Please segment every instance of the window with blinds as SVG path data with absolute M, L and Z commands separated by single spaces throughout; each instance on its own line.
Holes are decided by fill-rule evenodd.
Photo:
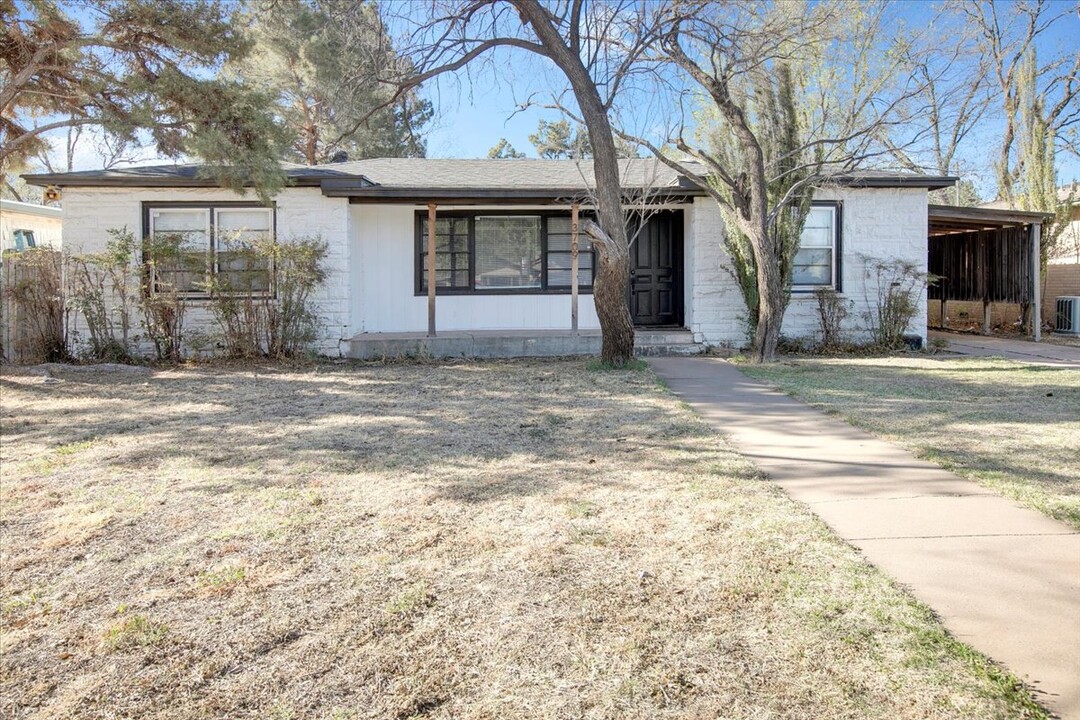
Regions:
M 436 287 L 439 292 L 460 293 L 565 293 L 571 289 L 572 259 L 571 220 L 569 212 L 505 213 L 455 211 L 435 218 L 436 249 L 435 260 Z M 419 294 L 427 293 L 428 259 L 428 216 L 422 212 L 417 214 L 416 287 Z M 587 291 L 593 286 L 595 254 L 587 238 L 579 234 L 579 264 L 578 287 Z

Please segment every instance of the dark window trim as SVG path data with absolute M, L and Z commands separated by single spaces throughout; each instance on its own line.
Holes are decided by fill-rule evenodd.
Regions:
M 148 238 L 150 233 L 150 213 L 156 209 L 204 209 L 210 211 L 210 235 L 209 239 L 211 258 L 216 257 L 216 225 L 214 218 L 214 209 L 245 209 L 270 210 L 270 233 L 273 238 L 277 238 L 277 206 L 275 201 L 268 205 L 256 202 L 245 201 L 144 201 L 141 203 L 142 225 L 142 239 Z M 277 298 L 274 280 L 274 267 L 270 266 L 270 287 L 268 291 L 258 293 L 259 297 Z M 209 300 L 211 296 L 203 292 L 180 292 L 178 295 L 188 300 Z M 215 273 L 215 260 L 208 259 L 207 274 Z M 145 267 L 146 263 L 145 250 L 140 250 L 140 263 Z
M 835 215 L 835 234 L 833 250 L 834 258 L 834 277 L 831 285 L 812 285 L 792 286 L 792 295 L 807 296 L 812 295 L 819 288 L 832 288 L 837 293 L 843 293 L 843 201 L 812 201 L 811 207 L 830 207 L 834 209 Z
M 573 292 L 569 286 L 548 287 L 548 217 L 569 217 L 569 209 L 506 210 L 494 209 L 476 210 L 475 209 L 437 211 L 436 219 L 457 217 L 468 219 L 468 237 L 469 275 L 467 288 L 436 287 L 436 295 L 567 295 Z M 475 287 L 475 219 L 484 216 L 498 217 L 517 216 L 532 216 L 541 217 L 541 288 L 495 288 L 487 289 Z M 416 210 L 414 225 L 414 296 L 427 296 L 423 283 L 423 256 L 426 252 L 427 237 L 423 232 L 423 223 L 428 217 L 428 210 Z M 592 295 L 597 263 L 596 250 L 592 249 L 592 281 L 587 285 L 579 285 L 579 295 Z M 590 216 L 592 212 L 581 212 L 581 219 Z

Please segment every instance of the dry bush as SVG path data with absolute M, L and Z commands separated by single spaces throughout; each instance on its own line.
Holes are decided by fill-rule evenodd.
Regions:
M 6 253 L 3 258 L 3 282 L 2 295 L 6 327 L 4 353 L 7 359 L 28 364 L 66 360 L 68 355 L 65 333 L 65 299 L 62 285 L 63 263 L 61 252 L 45 248 L 34 248 L 18 253 Z

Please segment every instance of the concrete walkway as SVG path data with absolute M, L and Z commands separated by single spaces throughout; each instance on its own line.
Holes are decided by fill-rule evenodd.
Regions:
M 965 355 L 983 357 L 998 356 L 1035 364 L 1080 368 L 1080 346 L 1067 346 L 1044 342 L 1037 343 L 1027 340 L 986 336 L 932 330 L 928 333 L 930 340 L 942 339 L 948 342 L 948 350 Z
M 912 590 L 913 594 L 935 610 L 953 635 L 1001 663 L 1036 689 L 1039 701 L 1065 718 L 1080 718 L 1080 533 L 959 477 L 747 377 L 725 361 L 714 358 L 659 358 L 649 361 L 668 386 L 794 498 L 805 503 L 840 536 L 860 549 L 869 561 Z

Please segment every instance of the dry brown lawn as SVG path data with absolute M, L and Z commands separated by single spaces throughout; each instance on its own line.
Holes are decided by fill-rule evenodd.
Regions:
M 1005 359 L 967 358 L 896 357 L 890 358 L 807 359 L 744 368 L 744 372 L 772 383 L 795 396 L 843 418 L 888 440 L 898 442 L 922 456 L 1080 529 L 1080 369 L 1034 365 Z
M 594 372 L 576 360 L 285 369 L 205 369 L 131 373 L 57 372 L 57 382 L 6 370 L 2 382 L 2 614 L 0 716 L 46 718 L 1013 718 L 1042 716 L 1026 689 L 946 634 L 932 615 L 865 562 L 810 514 L 768 484 L 644 371 Z

